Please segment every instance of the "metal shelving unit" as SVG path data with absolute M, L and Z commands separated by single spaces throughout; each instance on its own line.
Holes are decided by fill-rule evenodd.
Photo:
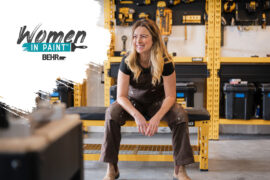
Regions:
M 213 110 L 211 114 L 212 115 L 211 120 L 211 125 L 209 133 L 209 139 L 219 139 L 219 125 L 222 124 L 248 125 L 270 125 L 270 121 L 259 119 L 244 120 L 240 119 L 228 119 L 220 118 L 219 111 L 220 113 L 220 89 L 221 81 L 222 77 L 220 77 L 222 72 L 219 72 L 224 68 L 221 66 L 225 66 L 229 64 L 237 64 L 239 67 L 244 66 L 265 65 L 264 70 L 270 72 L 270 57 L 221 57 L 220 52 L 221 30 L 221 0 L 215 0 L 215 6 L 214 4 L 215 10 L 215 48 L 214 52 L 215 54 L 214 65 L 213 70 L 214 68 L 214 75 L 213 79 L 214 83 L 214 89 Z M 257 76 L 256 78 L 264 77 L 263 76 L 261 71 L 257 74 L 254 70 L 251 74 L 247 75 L 248 77 Z M 227 79 L 230 75 L 226 74 Z M 210 20 L 209 23 L 213 23 Z M 269 69 L 269 71 L 267 70 L 265 69 Z

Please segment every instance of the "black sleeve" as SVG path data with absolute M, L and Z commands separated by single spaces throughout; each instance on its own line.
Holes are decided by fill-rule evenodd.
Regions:
M 165 61 L 162 75 L 164 76 L 168 76 L 172 74 L 174 71 L 174 66 L 172 61 Z
M 125 62 L 125 58 L 127 57 L 123 57 L 120 64 L 120 68 L 118 69 L 122 70 L 120 71 L 128 75 L 131 75 L 131 71 Z

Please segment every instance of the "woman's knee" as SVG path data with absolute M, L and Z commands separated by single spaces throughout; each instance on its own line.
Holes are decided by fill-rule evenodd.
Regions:
M 123 124 L 123 122 L 125 118 L 125 116 L 124 118 L 126 112 L 125 111 L 121 106 L 121 105 L 116 102 L 112 103 L 107 109 L 105 114 L 105 118 L 106 122 L 111 121 L 111 120 L 120 123 L 118 124 Z
M 179 124 L 184 122 L 188 122 L 188 115 L 186 111 L 182 108 L 182 106 L 176 103 L 169 111 L 166 115 L 165 117 L 168 122 L 168 124 Z
M 178 113 L 178 117 L 179 117 L 183 120 L 181 121 L 188 122 L 189 121 L 187 111 L 185 110 L 184 109 L 181 105 L 178 104 L 179 108 L 178 106 L 179 110 Z

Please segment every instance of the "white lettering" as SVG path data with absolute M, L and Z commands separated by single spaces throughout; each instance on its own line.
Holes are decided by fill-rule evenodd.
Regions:
M 50 43 L 47 50 L 49 51 L 52 51 L 52 45 Z
M 56 46 L 56 50 L 59 51 L 61 50 L 61 48 L 60 44 L 57 44 Z
M 38 51 L 38 44 L 33 44 L 32 47 L 32 51 Z
M 46 48 L 47 50 L 47 44 L 43 44 L 43 52 Z

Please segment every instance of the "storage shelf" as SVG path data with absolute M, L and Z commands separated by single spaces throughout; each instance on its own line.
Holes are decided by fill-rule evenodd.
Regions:
M 239 78 L 245 81 L 254 82 L 268 82 L 270 78 L 270 73 L 269 75 L 270 69 L 270 60 L 268 63 L 262 62 L 258 63 L 254 63 L 248 62 L 250 63 L 245 62 L 239 63 L 240 62 L 230 63 L 222 63 L 220 64 L 220 68 L 218 72 L 218 74 L 221 79 L 221 81 L 226 82 L 233 78 Z
M 206 63 L 206 61 L 207 63 L 206 58 L 202 57 L 173 57 L 173 61 L 176 63 L 203 63 L 201 62 Z M 193 61 L 193 58 L 201 58 L 204 60 L 200 61 Z
M 220 124 L 230 124 L 245 125 L 270 125 L 270 120 L 256 119 L 251 119 L 247 120 L 243 119 L 221 119 L 219 120 Z
M 270 57 L 221 57 L 221 61 L 219 62 L 224 63 L 270 63 Z
M 209 72 L 207 68 L 207 64 L 202 62 L 198 63 L 200 62 L 192 63 L 194 62 L 184 62 L 178 63 L 180 62 L 175 62 L 175 65 L 176 79 L 180 81 L 182 81 L 178 79 L 185 78 L 208 78 L 209 76 Z M 111 60 L 110 66 L 110 70 L 108 71 L 108 75 L 113 78 L 117 78 L 118 72 L 120 66 L 120 62 L 115 60 L 113 63 Z
M 177 57 L 173 57 L 173 61 L 176 63 L 204 63 L 208 62 L 206 60 L 206 58 L 202 57 L 181 57 L 175 56 Z M 110 57 L 110 62 L 113 63 L 121 62 L 122 57 L 120 56 L 112 56 L 114 57 Z M 202 61 L 196 61 L 192 60 L 195 58 L 202 58 Z

